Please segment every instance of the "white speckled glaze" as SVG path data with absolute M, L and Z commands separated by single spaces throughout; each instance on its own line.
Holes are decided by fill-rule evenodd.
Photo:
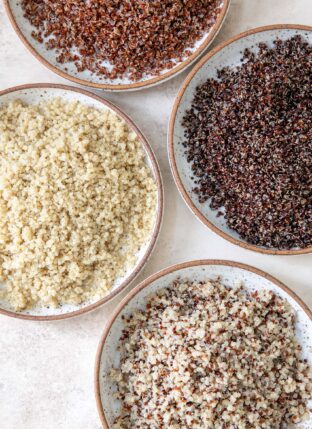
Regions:
M 191 168 L 191 164 L 187 162 L 185 154 L 185 149 L 182 144 L 184 140 L 184 129 L 182 123 L 185 113 L 191 106 L 195 93 L 197 87 L 205 82 L 209 78 L 217 78 L 217 70 L 227 67 L 233 68 L 239 65 L 244 49 L 248 48 L 256 52 L 257 46 L 260 42 L 266 42 L 270 47 L 277 38 L 284 40 L 288 39 L 298 33 L 312 44 L 312 31 L 285 28 L 283 29 L 276 29 L 266 30 L 240 38 L 225 46 L 209 58 L 196 72 L 192 77 L 189 83 L 187 84 L 177 107 L 176 116 L 171 118 L 172 122 L 174 119 L 172 134 L 173 146 L 171 154 L 174 157 L 175 167 L 171 161 L 171 169 L 176 170 L 176 174 L 186 194 L 189 198 L 192 204 L 199 212 L 206 219 L 218 230 L 238 241 L 251 247 L 247 241 L 243 239 L 233 230 L 226 225 L 226 221 L 223 216 L 217 217 L 218 210 L 213 210 L 209 207 L 210 201 L 201 204 L 193 191 L 195 184 Z M 260 247 L 262 246 L 253 246 L 255 251 L 257 249 L 266 251 L 279 252 L 279 249 Z M 169 139 L 169 153 L 171 151 Z M 177 184 L 181 193 L 179 182 Z M 182 191 L 183 198 L 186 198 Z M 190 202 L 186 201 L 189 206 Z
M 6 310 L 13 314 L 20 316 L 51 317 L 59 316 L 59 318 L 79 311 L 81 313 L 92 309 L 103 300 L 106 302 L 131 283 L 143 268 L 151 254 L 155 244 L 159 232 L 162 215 L 162 199 L 163 201 L 161 178 L 157 162 L 151 149 L 139 131 L 129 118 L 120 111 L 112 104 L 106 105 L 106 100 L 94 98 L 94 94 L 80 91 L 70 87 L 44 84 L 38 86 L 18 87 L 11 92 L 0 94 L 0 107 L 5 105 L 14 100 L 19 99 L 29 104 L 37 104 L 43 100 L 49 100 L 59 97 L 68 102 L 77 101 L 89 106 L 102 110 L 108 109 L 112 111 L 124 120 L 126 120 L 128 124 L 137 135 L 142 143 L 142 147 L 145 153 L 146 163 L 150 168 L 158 186 L 158 194 L 155 223 L 148 240 L 138 253 L 135 266 L 127 271 L 123 277 L 118 278 L 106 296 L 100 300 L 87 301 L 80 305 L 62 305 L 56 308 L 46 307 L 35 307 L 32 309 L 19 312 L 14 311 L 7 301 L 0 300 L 0 309 Z M 0 287 L 5 288 L 4 283 Z
M 110 428 L 120 409 L 120 402 L 113 398 L 113 394 L 116 390 L 116 385 L 108 375 L 112 367 L 118 367 L 121 355 L 118 351 L 119 339 L 123 328 L 122 315 L 127 316 L 137 309 L 144 309 L 149 296 L 159 290 L 166 287 L 179 278 L 194 281 L 199 281 L 221 277 L 223 283 L 230 287 L 241 281 L 249 291 L 259 290 L 265 288 L 272 291 L 288 301 L 295 310 L 297 317 L 296 330 L 299 343 L 303 349 L 302 355 L 312 364 L 312 326 L 311 313 L 305 308 L 297 297 L 290 290 L 270 276 L 265 273 L 248 266 L 227 261 L 212 261 L 196 261 L 171 267 L 151 277 L 142 283 L 129 295 L 130 299 L 127 303 L 127 296 L 115 312 L 112 324 L 107 326 L 109 330 L 105 332 L 99 347 L 95 376 L 96 390 L 98 409 L 105 429 Z M 312 429 L 312 415 L 309 420 L 299 427 L 303 429 Z
M 87 70 L 79 73 L 73 63 L 60 64 L 56 59 L 58 54 L 55 50 L 47 50 L 44 43 L 40 43 L 33 38 L 31 34 L 34 28 L 24 16 L 23 10 L 21 6 L 21 0 L 7 0 L 7 4 L 16 26 L 21 33 L 23 40 L 33 52 L 35 54 L 45 61 L 64 77 L 77 82 L 78 78 L 81 84 L 88 86 L 112 85 L 114 87 L 102 89 L 113 91 L 125 90 L 129 91 L 151 87 L 166 81 L 180 73 L 196 61 L 199 56 L 203 54 L 204 50 L 202 50 L 203 45 L 210 39 L 205 49 L 206 50 L 218 33 L 223 23 L 227 13 L 230 1 L 224 6 L 222 11 L 223 17 L 221 22 L 217 23 L 196 42 L 193 48 L 189 49 L 193 55 L 198 50 L 199 52 L 194 57 L 190 63 L 187 56 L 183 60 L 175 63 L 177 64 L 170 70 L 166 69 L 160 72 L 159 76 L 148 76 L 136 81 L 131 80 L 128 78 L 117 78 L 113 80 L 98 76 Z M 136 83 L 144 84 L 139 87 L 129 88 L 122 88 L 123 85 L 131 85 Z M 155 77 L 161 77 L 160 81 L 154 82 Z M 109 62 L 105 62 L 104 65 L 109 65 Z

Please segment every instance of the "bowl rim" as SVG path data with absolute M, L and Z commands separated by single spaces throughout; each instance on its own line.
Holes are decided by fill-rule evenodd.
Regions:
M 205 41 L 187 58 L 177 66 L 165 73 L 161 75 L 153 77 L 144 81 L 118 85 L 92 82 L 88 80 L 72 76 L 64 71 L 55 66 L 36 50 L 28 40 L 18 25 L 11 7 L 11 0 L 4 0 L 4 4 L 6 12 L 13 27 L 19 38 L 30 52 L 44 65 L 53 72 L 66 79 L 84 86 L 97 89 L 101 89 L 105 91 L 127 91 L 143 89 L 159 84 L 171 78 L 184 70 L 199 58 L 214 39 L 220 30 L 228 12 L 231 0 L 223 0 L 219 14 Z
M 127 304 L 141 291 L 155 281 L 169 274 L 186 268 L 195 267 L 217 265 L 238 268 L 255 274 L 269 281 L 288 294 L 299 305 L 312 322 L 312 312 L 308 306 L 304 302 L 294 291 L 273 276 L 264 271 L 250 265 L 238 262 L 228 260 L 212 259 L 200 259 L 172 265 L 159 271 L 145 279 L 128 293 L 114 310 L 107 323 L 101 336 L 97 350 L 95 361 L 94 374 L 94 389 L 97 408 L 102 425 L 104 429 L 111 429 L 106 418 L 103 404 L 101 400 L 100 379 L 100 372 L 103 349 L 111 329 L 116 319 Z
M 177 166 L 174 148 L 175 144 L 174 129 L 177 117 L 177 114 L 182 98 L 190 83 L 197 73 L 215 54 L 219 53 L 222 49 L 236 41 L 254 34 L 268 31 L 285 29 L 296 30 L 312 31 L 312 26 L 292 24 L 274 24 L 276 25 L 263 26 L 248 30 L 232 37 L 221 43 L 208 53 L 201 59 L 187 76 L 180 89 L 176 97 L 171 113 L 168 130 L 168 138 L 167 143 L 170 166 L 173 177 L 177 187 L 182 197 L 187 205 L 196 217 L 206 226 L 223 238 L 232 243 L 249 250 L 264 254 L 279 255 L 295 255 L 312 253 L 312 246 L 298 249 L 286 249 L 282 250 L 271 248 L 263 248 L 240 240 L 223 231 L 206 218 L 202 213 L 195 205 L 186 190 L 181 179 Z
M 150 242 L 141 260 L 130 275 L 115 289 L 105 297 L 80 309 L 57 315 L 46 315 L 40 316 L 15 312 L 11 310 L 0 308 L 0 315 L 3 315 L 18 319 L 37 321 L 51 321 L 67 319 L 87 313 L 96 309 L 108 302 L 109 302 L 128 287 L 141 271 L 149 259 L 157 241 L 160 231 L 162 222 L 164 206 L 164 192 L 161 172 L 155 155 L 151 146 L 146 138 L 131 118 L 113 103 L 87 90 L 62 84 L 36 83 L 17 86 L 0 91 L 0 98 L 5 95 L 12 93 L 26 90 L 37 89 L 45 90 L 54 89 L 58 89 L 80 94 L 99 102 L 104 106 L 109 108 L 122 118 L 137 135 L 144 149 L 151 164 L 151 170 L 155 178 L 157 189 L 157 204 L 155 224 L 151 235 Z

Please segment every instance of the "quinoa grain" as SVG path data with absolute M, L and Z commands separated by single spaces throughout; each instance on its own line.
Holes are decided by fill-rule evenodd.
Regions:
M 16 310 L 28 309 L 35 305 L 54 306 L 65 303 L 76 304 L 103 297 L 119 277 L 136 262 L 136 253 L 149 238 L 155 221 L 156 203 L 156 186 L 150 170 L 146 165 L 141 144 L 136 135 L 121 118 L 107 109 L 100 110 L 75 102 L 68 103 L 58 98 L 35 106 L 16 101 L 0 109 L 0 280 L 5 281 L 6 287 L 2 293 Z
M 124 319 L 125 326 L 120 341 L 121 362 L 119 367 L 112 370 L 111 374 L 117 385 L 117 397 L 121 402 L 121 414 L 115 421 L 114 429 L 275 429 L 303 421 L 308 414 L 307 403 L 312 396 L 312 378 L 311 367 L 301 358 L 301 349 L 296 340 L 294 311 L 287 302 L 269 290 L 263 290 L 252 293 L 239 286 L 232 288 L 223 285 L 221 280 L 201 282 L 187 282 L 180 280 L 161 290 L 148 299 L 145 310 L 135 312 Z
M 195 191 L 201 204 L 209 200 L 211 209 L 224 213 L 228 226 L 251 244 L 279 249 L 305 248 L 312 245 L 312 119 L 311 98 L 312 78 L 311 45 L 298 35 L 286 41 L 276 40 L 272 49 L 263 43 L 259 45 L 259 52 L 245 51 L 242 65 L 236 68 L 227 68 L 218 71 L 218 79 L 208 78 L 207 82 L 197 88 L 191 109 L 184 117 L 186 157 L 191 164 L 196 181 Z
M 214 25 L 222 7 L 222 1 L 218 0 L 106 0 L 89 1 L 79 0 L 74 1 L 54 0 L 22 0 L 22 5 L 26 17 L 37 30 L 33 32 L 33 37 L 42 43 L 45 39 L 47 49 L 56 49 L 58 53 L 57 59 L 59 63 L 74 62 L 78 71 L 88 70 L 99 76 L 111 79 L 127 77 L 135 81 L 147 76 L 159 74 L 162 70 L 171 68 L 179 61 L 191 54 L 191 50 L 195 44 L 202 36 L 204 32 L 208 32 Z

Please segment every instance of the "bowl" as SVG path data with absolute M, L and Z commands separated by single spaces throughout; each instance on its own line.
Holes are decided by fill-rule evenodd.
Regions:
M 48 68 L 62 77 L 76 83 L 86 86 L 109 91 L 127 91 L 136 90 L 153 86 L 166 81 L 184 70 L 198 59 L 198 58 L 212 42 L 220 29 L 224 21 L 229 8 L 230 0 L 223 0 L 223 5 L 216 22 L 209 32 L 205 33 L 192 49 L 190 56 L 181 60 L 170 70 L 165 70 L 156 76 L 149 76 L 143 79 L 136 81 L 132 81 L 128 79 L 108 80 L 104 80 L 92 75 L 89 71 L 77 72 L 76 67 L 71 63 L 60 64 L 56 60 L 57 55 L 53 50 L 48 51 L 43 44 L 35 40 L 31 34 L 34 29 L 24 15 L 20 0 L 4 0 L 6 10 L 13 27 L 19 37 L 32 54 Z
M 176 98 L 171 115 L 168 136 L 168 149 L 171 168 L 177 187 L 187 205 L 202 223 L 227 240 L 244 248 L 266 254 L 290 255 L 312 253 L 312 246 L 305 248 L 296 248 L 284 250 L 253 245 L 244 240 L 234 231 L 227 226 L 223 216 L 218 217 L 218 211 L 211 210 L 208 202 L 203 204 L 198 202 L 197 196 L 193 192 L 195 185 L 192 176 L 191 166 L 187 161 L 182 143 L 184 139 L 184 129 L 182 121 L 185 112 L 190 108 L 197 86 L 204 83 L 208 77 L 216 77 L 217 70 L 227 66 L 231 68 L 239 65 L 243 50 L 249 47 L 252 51 L 256 45 L 262 41 L 270 45 L 276 38 L 287 39 L 297 34 L 301 35 L 312 43 L 312 27 L 297 25 L 274 25 L 254 29 L 244 32 L 219 45 L 210 52 L 198 63 L 187 77 Z
M 122 278 L 117 279 L 111 290 L 102 299 L 88 302 L 76 306 L 72 305 L 63 305 L 57 308 L 40 307 L 25 311 L 17 312 L 13 310 L 5 300 L 0 301 L 0 314 L 22 319 L 38 320 L 54 320 L 63 319 L 83 314 L 97 308 L 103 304 L 111 300 L 128 286 L 132 282 L 142 269 L 149 258 L 154 247 L 160 231 L 163 211 L 163 188 L 161 175 L 157 161 L 153 152 L 149 144 L 144 136 L 130 118 L 117 107 L 108 101 L 87 91 L 69 86 L 50 84 L 34 84 L 15 87 L 0 92 L 0 107 L 14 100 L 19 99 L 27 103 L 38 103 L 43 99 L 47 100 L 59 97 L 67 101 L 78 101 L 86 105 L 94 107 L 98 109 L 107 109 L 114 112 L 128 124 L 138 137 L 144 150 L 147 164 L 150 168 L 157 186 L 157 201 L 155 221 L 152 231 L 148 240 L 138 253 L 136 263 L 134 267 L 128 270 Z
M 303 348 L 303 356 L 312 363 L 312 313 L 296 294 L 275 278 L 260 270 L 240 263 L 220 260 L 199 260 L 197 261 L 187 262 L 167 268 L 151 276 L 136 287 L 127 295 L 114 312 L 106 326 L 99 344 L 95 366 L 95 393 L 98 410 L 102 424 L 105 429 L 110 429 L 120 409 L 120 402 L 115 399 L 113 394 L 116 390 L 116 386 L 108 374 L 112 367 L 117 367 L 120 360 L 120 354 L 118 350 L 119 341 L 123 327 L 123 316 L 128 317 L 134 310 L 144 310 L 148 297 L 152 294 L 167 286 L 177 279 L 183 279 L 191 281 L 211 280 L 221 277 L 224 284 L 230 286 L 241 280 L 249 291 L 259 290 L 265 288 L 272 291 L 288 301 L 297 313 L 296 331 L 298 340 Z M 310 429 L 312 422 L 312 415 L 309 421 L 303 424 L 302 428 Z

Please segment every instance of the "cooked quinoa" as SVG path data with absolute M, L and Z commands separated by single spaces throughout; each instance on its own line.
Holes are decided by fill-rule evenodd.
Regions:
M 117 397 L 121 402 L 122 410 L 113 427 L 119 429 L 280 429 L 304 420 L 308 414 L 307 403 L 312 394 L 312 377 L 310 365 L 301 358 L 301 349 L 296 340 L 294 311 L 287 302 L 269 290 L 251 293 L 242 286 L 228 287 L 219 280 L 195 283 L 178 281 L 149 298 L 145 310 L 136 312 L 124 320 L 125 325 L 120 342 L 121 360 L 119 368 L 113 369 L 111 374 L 117 385 Z
M 197 87 L 190 108 L 185 114 L 183 120 L 185 135 L 185 155 L 192 171 L 195 199 L 214 210 L 216 215 L 224 217 L 228 227 L 250 244 L 271 249 L 306 249 L 312 247 L 312 62 L 312 44 L 303 37 L 297 35 L 287 40 L 275 39 L 272 46 L 262 43 L 244 51 L 241 58 L 242 62 L 238 67 L 226 67 L 217 71 L 217 78 L 211 78 Z
M 20 101 L 14 101 L 0 109 L 0 279 L 6 286 L 2 293 L 16 311 L 35 306 L 57 306 L 64 303 L 79 304 L 87 300 L 103 297 L 112 286 L 118 277 L 123 275 L 127 269 L 135 264 L 137 252 L 150 236 L 155 220 L 157 189 L 150 169 L 146 164 L 142 146 L 137 136 L 120 117 L 107 109 L 100 110 L 75 102 L 67 102 L 61 99 L 55 99 L 35 105 L 27 105 Z

